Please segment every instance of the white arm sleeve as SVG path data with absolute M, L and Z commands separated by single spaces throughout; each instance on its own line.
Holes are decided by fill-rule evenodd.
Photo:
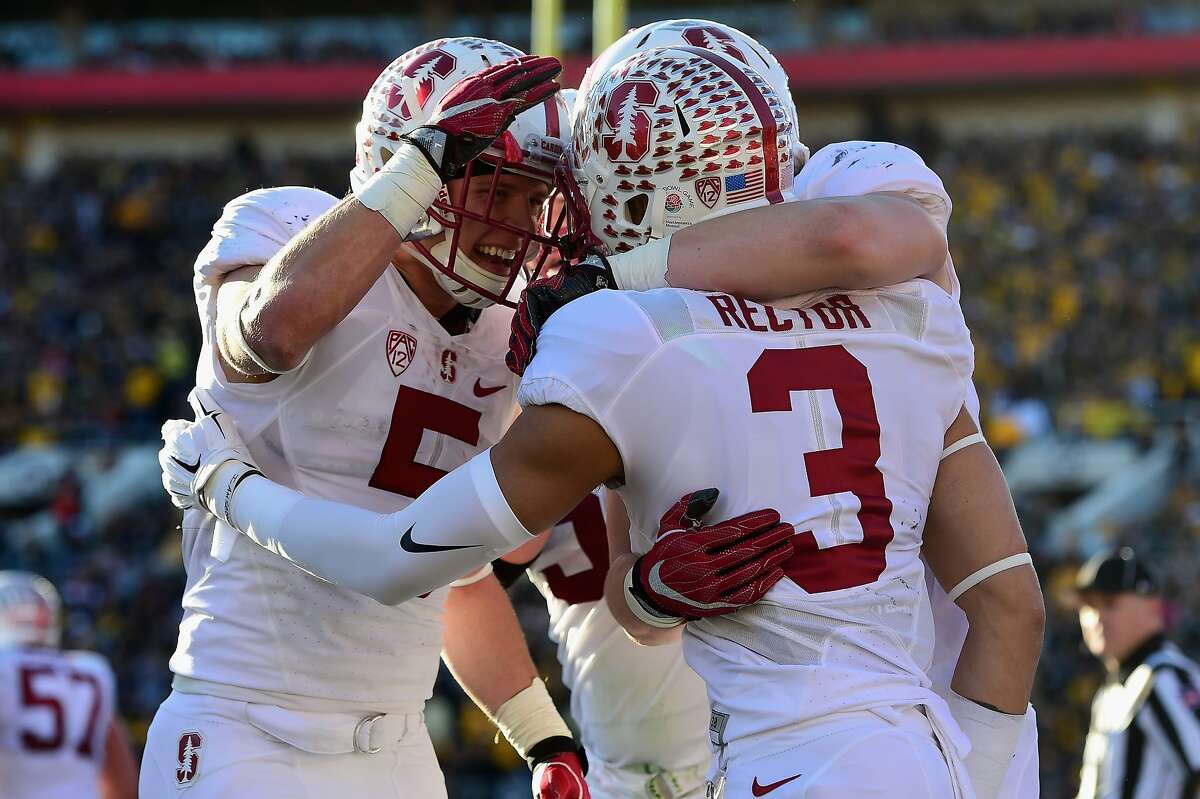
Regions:
M 256 475 L 239 484 L 229 504 L 229 522 L 258 544 L 315 576 L 392 606 L 453 582 L 526 541 L 531 535 L 513 514 L 496 480 L 488 449 L 441 479 L 403 510 L 385 515 L 338 502 L 312 498 Z

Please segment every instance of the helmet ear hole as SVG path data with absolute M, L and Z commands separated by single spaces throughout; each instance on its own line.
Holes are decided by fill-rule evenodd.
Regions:
M 626 220 L 630 223 L 636 225 L 640 225 L 644 218 L 648 207 L 649 199 L 649 195 L 644 193 L 640 193 L 625 201 L 623 206 L 623 210 Z

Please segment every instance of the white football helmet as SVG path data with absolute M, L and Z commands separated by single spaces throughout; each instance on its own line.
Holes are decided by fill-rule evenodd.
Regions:
M 480 309 L 497 302 L 515 306 L 515 284 L 531 246 L 546 248 L 553 242 L 541 232 L 522 229 L 492 217 L 492 197 L 481 212 L 466 209 L 466 184 L 473 175 L 493 175 L 493 193 L 502 171 L 540 179 L 552 187 L 554 170 L 570 127 L 566 108 L 556 96 L 518 115 L 505 134 L 467 168 L 461 197 L 451 198 L 445 189 L 405 241 L 416 257 L 435 270 L 439 284 L 461 304 Z M 363 103 L 363 114 L 357 126 L 356 166 L 350 173 L 351 184 L 357 188 L 381 168 L 394 151 L 401 136 L 427 123 L 438 102 L 458 80 L 523 54 L 520 50 L 494 40 L 472 37 L 439 39 L 416 47 L 393 61 L 378 77 Z M 518 235 L 520 243 L 511 272 L 503 277 L 481 267 L 458 247 L 462 218 L 475 220 Z M 446 233 L 438 243 L 426 244 L 428 239 Z
M 0 571 L 0 648 L 24 646 L 59 647 L 61 635 L 61 600 L 53 585 L 46 579 L 33 573 L 17 571 Z
M 597 245 L 611 253 L 620 253 L 709 217 L 783 201 L 783 192 L 792 187 L 795 133 L 789 113 L 766 79 L 740 61 L 704 48 L 673 46 L 638 53 L 618 63 L 595 81 L 586 97 L 578 98 L 576 124 L 565 159 L 570 169 L 560 170 L 560 188 L 567 197 L 568 228 L 565 247 L 572 258 Z
M 751 36 L 731 26 L 709 20 L 695 19 L 676 19 L 654 22 L 632 30 L 604 50 L 587 69 L 579 88 L 580 96 L 586 96 L 593 82 L 619 62 L 636 53 L 660 47 L 679 45 L 704 48 L 737 60 L 758 72 L 772 88 L 789 115 L 795 137 L 794 168 L 798 171 L 808 159 L 809 149 L 799 140 L 799 123 L 786 72 L 770 51 Z

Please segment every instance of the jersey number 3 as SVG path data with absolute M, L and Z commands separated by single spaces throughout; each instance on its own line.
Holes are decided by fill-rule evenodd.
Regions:
M 811 531 L 799 534 L 795 543 L 796 554 L 784 564 L 784 572 L 808 593 L 820 593 L 870 584 L 879 578 L 886 566 L 885 552 L 894 535 L 890 520 L 893 504 L 886 498 L 883 476 L 877 465 L 880 458 L 880 431 L 870 379 L 865 366 L 841 345 L 798 349 L 766 349 L 747 373 L 752 413 L 793 411 L 791 391 L 830 390 L 842 421 L 842 447 L 803 453 L 812 498 L 849 492 L 857 498 L 861 507 L 857 515 L 863 534 L 861 542 L 841 544 L 821 549 Z

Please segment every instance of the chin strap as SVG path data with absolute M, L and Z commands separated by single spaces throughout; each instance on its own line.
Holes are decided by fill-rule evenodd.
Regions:
M 444 272 L 436 265 L 450 263 L 451 246 L 448 233 L 442 241 L 432 246 L 412 247 L 414 254 L 427 266 L 432 269 L 439 286 L 454 298 L 458 303 L 471 308 L 482 309 L 495 304 L 494 300 L 483 296 Z M 464 278 L 490 291 L 498 296 L 504 291 L 508 278 L 497 275 L 484 269 L 474 262 L 466 253 L 459 249 L 453 262 L 453 270 Z

